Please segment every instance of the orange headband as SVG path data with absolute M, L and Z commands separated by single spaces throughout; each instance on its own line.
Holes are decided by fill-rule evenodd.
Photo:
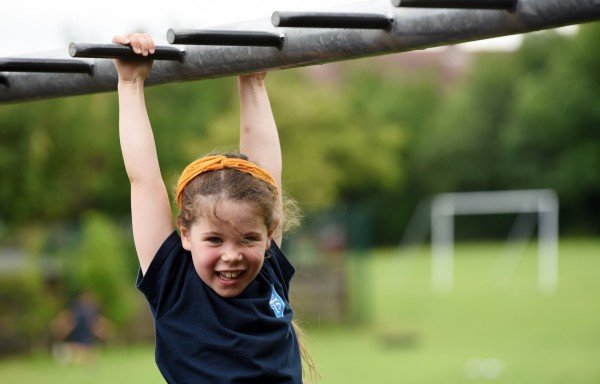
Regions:
M 177 184 L 176 194 L 179 207 L 181 207 L 182 195 L 183 191 L 187 184 L 197 176 L 203 173 L 228 168 L 236 169 L 249 174 L 271 185 L 278 191 L 278 186 L 276 182 L 269 173 L 252 162 L 238 158 L 231 158 L 221 155 L 213 155 L 200 158 L 187 166 L 182 173 Z

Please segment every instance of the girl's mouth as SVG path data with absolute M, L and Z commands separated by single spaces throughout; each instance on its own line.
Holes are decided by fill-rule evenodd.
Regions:
M 242 275 L 244 271 L 218 271 L 216 273 L 219 278 L 226 281 L 232 281 L 238 279 L 240 275 Z

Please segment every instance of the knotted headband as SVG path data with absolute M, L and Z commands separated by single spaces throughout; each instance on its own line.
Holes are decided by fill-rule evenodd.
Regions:
M 221 155 L 212 155 L 198 159 L 187 166 L 183 171 L 177 183 L 176 196 L 179 207 L 181 207 L 183 191 L 187 184 L 197 176 L 206 172 L 220 170 L 228 168 L 235 169 L 249 174 L 271 185 L 278 191 L 278 185 L 271 175 L 257 165 L 249 161 L 238 158 L 231 158 Z

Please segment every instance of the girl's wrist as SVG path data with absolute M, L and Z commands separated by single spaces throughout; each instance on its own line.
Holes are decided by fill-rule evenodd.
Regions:
M 238 76 L 239 81 L 242 83 L 246 83 L 252 85 L 264 85 L 265 74 L 263 73 L 257 73 L 259 74 L 254 74 L 242 75 Z
M 119 79 L 118 86 L 118 91 L 119 97 L 138 97 L 143 96 L 144 92 L 144 79 L 133 79 L 131 80 Z
M 128 94 L 134 95 L 135 94 L 143 94 L 144 90 L 144 79 L 137 78 L 135 79 L 119 79 L 118 84 L 118 90 L 119 94 L 123 95 Z
M 121 87 L 143 87 L 145 79 L 143 78 L 139 78 L 127 79 L 119 78 L 118 81 L 118 86 Z

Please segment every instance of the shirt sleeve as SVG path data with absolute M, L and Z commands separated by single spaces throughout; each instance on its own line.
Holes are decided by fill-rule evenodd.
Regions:
M 164 310 L 171 306 L 178 297 L 184 283 L 186 273 L 187 273 L 191 259 L 189 252 L 183 249 L 180 236 L 175 230 L 163 243 L 156 254 L 145 274 L 141 274 L 141 269 L 139 270 L 136 282 L 136 286 L 146 297 L 156 318 Z
M 290 282 L 295 272 L 295 268 L 293 266 L 277 245 L 275 241 L 272 241 L 265 260 L 265 262 L 270 264 L 273 269 L 274 274 L 283 286 L 285 295 L 287 300 L 289 300 L 289 288 Z

